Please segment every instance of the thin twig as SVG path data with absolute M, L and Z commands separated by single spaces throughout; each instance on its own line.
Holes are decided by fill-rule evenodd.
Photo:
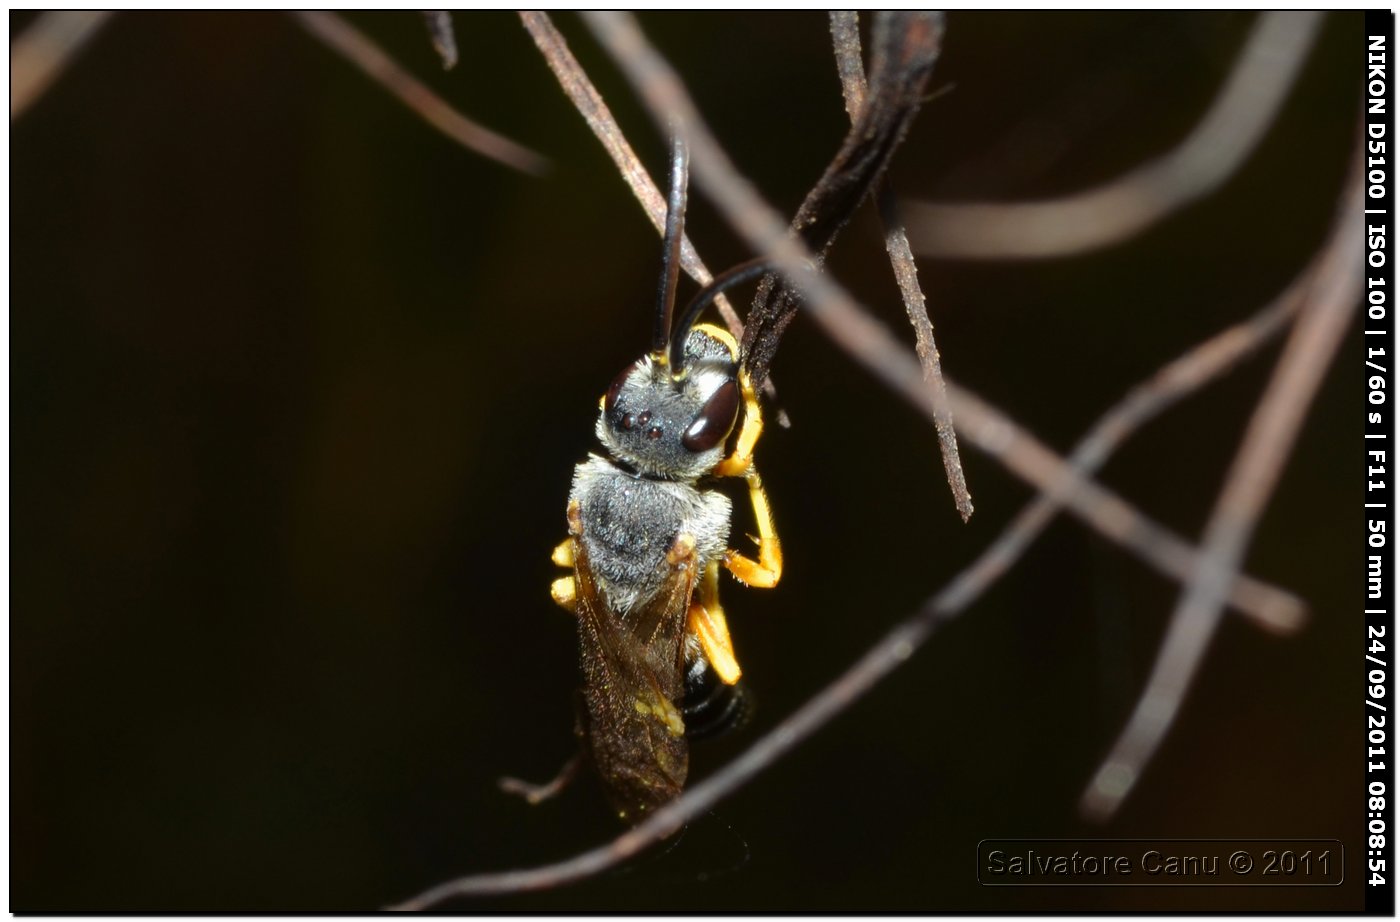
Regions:
M 762 771 L 864 694 L 873 684 L 908 659 L 916 649 L 1004 571 L 1002 549 L 1010 545 L 1011 532 L 1025 527 L 1019 519 L 975 564 L 882 639 L 844 673 L 742 754 L 637 826 L 608 843 L 561 862 L 528 869 L 464 877 L 436 886 L 395 908 L 423 910 L 455 897 L 509 894 L 561 886 L 616 866 L 672 833 Z M 974 396 L 956 389 L 949 394 L 965 426 L 978 431 L 977 445 L 997 450 L 1013 469 L 1091 520 L 1075 491 L 1086 491 L 1118 526 L 1100 528 L 1131 548 L 1144 537 L 1141 519 L 1123 502 L 1080 476 Z M 1111 411 L 1080 448 L 1087 454 L 1096 441 L 1124 438 L 1127 427 L 1205 382 L 1259 342 L 1272 328 L 1273 320 L 1257 318 L 1242 337 L 1216 338 L 1168 368 L 1176 370 L 1153 380 L 1162 382 L 1126 409 Z M 924 407 L 918 366 L 889 335 L 870 320 L 850 320 L 860 312 L 838 288 L 812 285 L 812 276 L 802 276 L 809 309 L 835 313 L 834 326 L 851 323 L 852 338 L 835 337 L 864 363 L 872 349 L 903 369 L 891 377 L 880 376 L 916 406 Z M 635 55 L 649 52 L 630 20 L 610 17 L 594 24 L 602 40 L 629 72 Z M 1290 624 L 1296 617 L 1274 617 L 1286 609 L 1301 609 L 1297 600 L 1257 582 L 1247 594 L 1237 581 L 1235 599 L 1248 594 L 1274 612 L 1269 620 Z M 631 75 L 656 115 L 666 112 L 652 95 L 657 88 Z M 696 158 L 712 156 L 703 125 L 692 116 L 686 120 L 708 146 Z M 694 116 L 693 105 L 670 84 L 667 100 L 684 102 Z M 1189 548 L 1178 548 L 1187 559 L 1187 572 L 1196 561 Z M 781 219 L 769 210 L 768 221 L 782 231 Z M 1148 543 L 1162 542 L 1163 530 L 1156 529 Z M 969 585 L 968 573 L 985 571 Z M 1103 459 L 1082 458 L 1087 468 Z M 787 237 L 780 232 L 767 235 L 780 242 Z M 1055 472 L 1048 477 L 1036 472 L 1047 467 Z M 1156 563 L 1155 555 L 1138 550 Z M 974 412 L 963 414 L 964 404 Z
M 611 158 L 658 233 L 663 233 L 667 208 L 665 199 L 627 140 L 608 107 L 568 47 L 567 43 L 545 11 L 520 11 L 520 18 L 563 90 Z M 687 235 L 682 242 L 681 266 L 692 279 L 703 286 L 712 281 L 713 277 Z M 721 294 L 715 302 L 727 326 L 737 339 L 743 336 L 743 324 L 738 314 L 726 298 Z
M 11 116 L 12 122 L 37 101 L 73 60 L 76 55 L 109 19 L 112 11 L 50 11 L 42 14 L 11 45 Z
M 947 397 L 947 388 L 942 372 L 940 356 L 924 297 L 917 279 L 917 269 L 904 228 L 898 225 L 893 211 L 894 195 L 887 181 L 882 180 L 876 193 L 880 213 L 884 222 L 886 246 L 907 313 L 915 333 L 915 348 L 932 401 L 933 418 L 946 478 L 952 492 L 957 510 L 963 522 L 967 522 L 973 513 L 974 507 L 961 462 L 953 413 Z
M 424 10 L 423 14 L 431 43 L 441 58 L 444 70 L 451 70 L 458 61 L 458 51 L 453 23 L 450 11 L 442 10 Z
M 887 177 L 882 176 L 877 184 L 876 197 L 883 227 L 886 247 L 907 314 L 915 332 L 916 349 L 934 408 L 935 426 L 946 476 L 960 516 L 967 523 L 974 510 L 961 462 L 951 410 L 948 405 L 939 352 L 924 295 L 918 281 L 917 270 L 907 237 L 894 212 L 894 193 Z M 829 16 L 834 52 L 847 112 L 852 124 L 856 124 L 865 105 L 867 85 L 862 62 L 858 15 L 857 11 L 830 11 Z
M 342 18 L 332 13 L 316 11 L 295 11 L 290 14 L 310 33 L 358 67 L 438 130 L 467 149 L 523 172 L 539 175 L 549 170 L 549 162 L 537 153 L 467 118 L 448 104 Z
M 1281 473 L 1310 404 L 1361 296 L 1363 219 L 1362 156 L 1359 146 L 1347 182 L 1346 205 L 1338 219 L 1341 241 L 1327 253 L 1268 386 L 1253 415 L 1204 532 L 1200 557 L 1189 582 L 1183 589 L 1150 678 L 1130 720 L 1084 794 L 1080 809 L 1088 818 L 1102 821 L 1112 816 L 1132 788 L 1172 724 L 1217 629 L 1228 586 L 1241 565 L 1252 534 Z
M 867 85 L 859 28 L 858 11 L 829 11 L 829 28 L 832 36 L 835 60 L 843 94 L 844 105 L 850 121 L 854 123 L 864 108 Z
M 1322 12 L 1262 12 L 1219 95 L 1190 136 L 1174 150 L 1105 185 L 1057 200 L 1028 203 L 906 204 L 903 208 L 915 249 L 920 255 L 970 259 L 1025 259 L 1069 256 L 1128 240 L 1169 215 L 1219 188 L 1248 158 L 1278 114 L 1319 31 Z

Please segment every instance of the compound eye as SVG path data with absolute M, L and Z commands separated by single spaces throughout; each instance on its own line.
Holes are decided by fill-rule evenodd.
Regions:
M 607 389 L 605 396 L 604 409 L 610 414 L 614 408 L 619 394 L 626 381 L 637 366 L 633 363 L 629 365 L 620 372 Z
M 719 444 L 731 431 L 735 422 L 740 399 L 739 388 L 735 380 L 729 379 L 724 382 L 708 400 L 682 437 L 682 444 L 687 450 L 696 453 L 707 451 Z

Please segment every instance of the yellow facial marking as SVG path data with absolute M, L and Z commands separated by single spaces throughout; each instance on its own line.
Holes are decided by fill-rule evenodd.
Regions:
M 696 325 L 693 329 L 703 332 L 726 346 L 733 358 L 737 358 L 739 351 L 738 345 L 732 334 L 726 329 L 714 324 L 704 323 Z

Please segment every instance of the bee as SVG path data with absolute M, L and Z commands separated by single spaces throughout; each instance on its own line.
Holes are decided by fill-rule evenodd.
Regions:
M 553 600 L 577 617 L 583 685 L 577 723 L 582 753 L 596 768 L 612 805 L 622 820 L 632 824 L 679 795 L 688 772 L 688 740 L 721 732 L 745 719 L 749 705 L 718 592 L 722 569 L 749 586 L 772 588 L 781 578 L 782 556 L 767 497 L 752 458 L 762 427 L 760 403 L 736 342 L 728 330 L 696 320 L 723 290 L 754 280 L 769 270 L 758 260 L 736 266 L 703 288 L 672 324 L 687 190 L 688 153 L 678 133 L 672 144 L 667 218 L 650 351 L 617 375 L 602 397 L 595 431 L 603 449 L 576 466 L 567 507 L 568 537 L 553 550 L 552 562 L 573 571 L 551 585 Z M 756 560 L 729 548 L 732 505 L 715 481 L 743 477 L 758 530 Z

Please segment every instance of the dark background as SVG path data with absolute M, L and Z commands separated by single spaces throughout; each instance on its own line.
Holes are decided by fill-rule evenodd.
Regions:
M 546 779 L 571 752 L 574 627 L 547 597 L 572 466 L 590 450 L 597 395 L 645 345 L 660 245 L 649 223 L 511 15 L 458 15 L 462 63 L 442 74 L 416 14 L 353 15 L 352 20 L 464 112 L 551 157 L 553 172 L 530 179 L 458 148 L 282 15 L 121 14 L 11 133 L 11 910 L 370 910 L 460 873 L 539 864 L 605 841 L 619 831 L 593 781 L 533 810 L 496 791 L 500 774 Z M 1009 577 L 874 693 L 688 830 L 678 844 L 570 889 L 468 905 L 503 910 L 1360 908 L 1363 881 L 1359 324 L 1324 386 L 1247 560 L 1249 571 L 1305 596 L 1313 615 L 1300 636 L 1279 640 L 1228 616 L 1178 723 L 1118 820 L 1100 829 L 1079 822 L 1074 805 L 1145 682 L 1178 588 L 1073 520 L 1059 521 Z M 1258 151 L 1222 191 L 1131 242 L 1086 257 L 1031 264 L 920 262 L 946 369 L 1063 452 L 1132 383 L 1280 292 L 1324 237 L 1360 109 L 1361 17 L 1333 13 L 1289 103 Z M 792 430 L 769 429 L 757 453 L 785 544 L 787 573 L 774 592 L 724 589 L 736 646 L 761 708 L 748 731 L 693 752 L 692 777 L 704 776 L 801 703 L 982 549 L 1032 493 L 969 446 L 964 457 L 978 512 L 965 527 L 954 514 L 930 427 L 798 319 L 773 368 Z M 927 104 L 892 169 L 902 197 L 1014 200 L 1071 192 L 1113 177 L 1184 138 L 1227 74 L 1253 14 L 956 14 Z M 823 15 L 643 15 L 642 25 L 684 76 L 720 140 L 768 199 L 790 214 L 836 148 L 847 126 Z M 1332 837 L 1348 843 L 1347 883 L 1336 890 L 981 889 L 973 876 L 977 840 L 1013 836 Z M 1197 537 L 1274 360 L 1276 346 L 1138 434 L 1103 473 L 1108 485 L 1184 535 Z M 869 207 L 837 243 L 833 273 L 912 342 Z M 664 147 L 623 82 L 571 15 L 558 21 L 653 172 Z M 699 194 L 689 230 L 714 270 L 750 256 Z

